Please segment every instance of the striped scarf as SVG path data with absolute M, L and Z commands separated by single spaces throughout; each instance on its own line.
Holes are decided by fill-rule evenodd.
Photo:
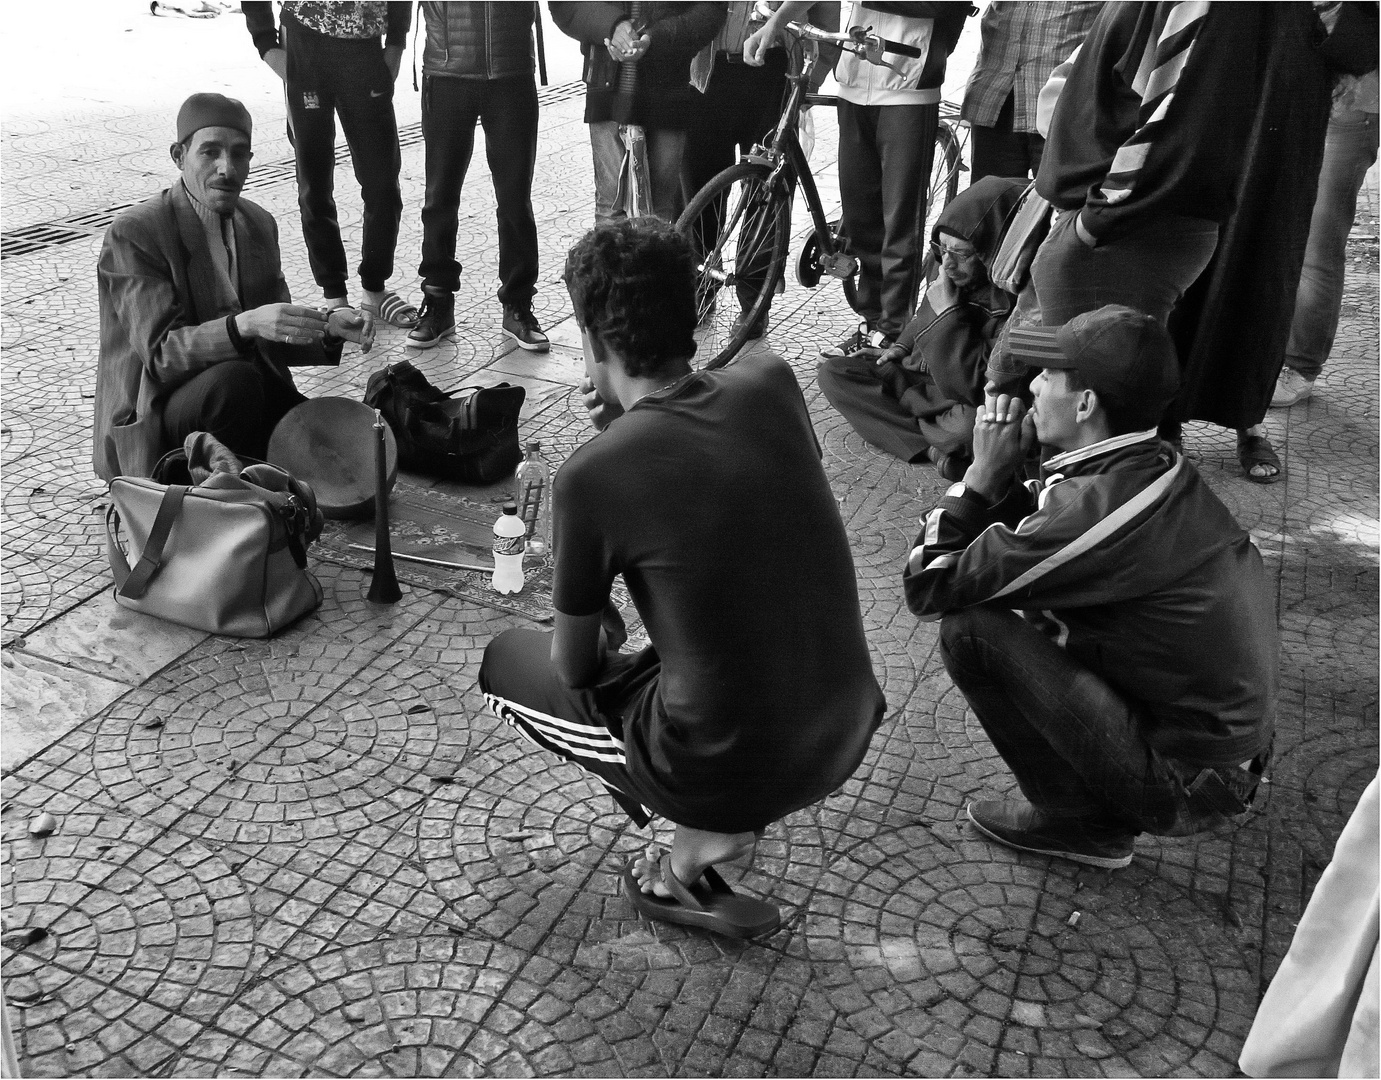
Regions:
M 1131 86 L 1142 99 L 1137 130 L 1118 149 L 1110 169 L 1101 186 L 1103 196 L 1110 206 L 1126 200 L 1133 191 L 1152 146 L 1163 126 L 1196 37 L 1210 8 L 1209 0 L 1183 0 L 1159 5 L 1150 36 Z

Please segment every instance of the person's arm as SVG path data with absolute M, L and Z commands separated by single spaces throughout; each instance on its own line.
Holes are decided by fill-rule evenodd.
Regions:
M 252 0 L 241 5 L 252 40 L 262 59 L 281 80 L 286 80 L 286 52 L 282 47 L 278 27 L 274 19 L 272 4 L 268 2 L 256 2 Z
M 393 80 L 396 81 L 407 44 L 407 35 L 411 25 L 412 15 L 412 5 L 410 0 L 390 0 L 388 6 L 384 50 L 385 63 Z
M 553 0 L 548 5 L 553 21 L 562 32 L 588 46 L 603 46 L 606 39 L 611 38 L 620 23 L 630 21 L 630 17 L 620 4 L 597 2 L 575 2 L 571 0 Z
M 919 349 L 928 359 L 928 369 L 939 390 L 949 399 L 976 406 L 982 404 L 987 362 L 997 335 L 1009 315 L 1009 311 L 986 307 L 971 299 L 967 302 L 939 309 L 935 318 L 921 332 L 918 338 Z M 982 288 L 977 295 L 986 299 L 989 291 Z
M 644 28 L 644 35 L 649 41 L 648 52 L 673 53 L 692 55 L 713 40 L 723 26 L 727 15 L 727 2 L 698 2 L 675 5 L 676 15 L 656 21 Z
M 569 688 L 582 688 L 594 683 L 603 667 L 607 651 L 602 623 L 603 612 L 582 616 L 572 616 L 556 611 L 554 621 L 555 631 L 552 638 L 551 661 L 558 678 Z
M 766 21 L 763 26 L 746 38 L 743 47 L 744 60 L 752 66 L 762 66 L 767 51 L 781 42 L 785 24 L 792 21 L 801 21 L 802 16 L 813 6 L 811 0 L 785 0 Z

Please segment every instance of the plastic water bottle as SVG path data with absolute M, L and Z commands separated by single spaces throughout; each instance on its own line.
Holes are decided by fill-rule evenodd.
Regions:
M 531 440 L 526 445 L 526 456 L 517 469 L 515 476 L 516 496 L 526 531 L 528 553 L 537 556 L 547 553 L 551 546 L 551 497 L 550 468 L 541 453 L 540 440 Z
M 493 526 L 494 539 L 493 544 L 494 567 L 491 586 L 499 593 L 512 594 L 521 591 L 525 579 L 522 565 L 526 530 L 518 515 L 516 503 L 505 503 L 502 513 Z

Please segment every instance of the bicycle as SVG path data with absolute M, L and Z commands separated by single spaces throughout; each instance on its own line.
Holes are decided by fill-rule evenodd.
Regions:
M 857 310 L 855 280 L 859 265 L 839 231 L 839 222 L 826 218 L 812 172 L 797 135 L 801 109 L 807 105 L 835 104 L 835 98 L 808 93 L 807 88 L 819 59 L 817 50 L 807 50 L 797 73 L 786 76 L 791 88 L 776 126 L 764 143 L 756 144 L 739 162 L 716 175 L 691 200 L 675 225 L 692 242 L 697 261 L 698 367 L 712 370 L 730 362 L 748 340 L 756 321 L 764 315 L 783 274 L 791 239 L 791 212 L 795 186 L 801 186 L 813 226 L 797 262 L 797 281 L 813 289 L 826 276 L 840 280 L 850 306 Z M 963 152 L 955 127 L 958 113 L 951 109 L 937 126 L 936 149 L 931 172 L 927 214 L 930 221 L 957 192 Z M 843 33 L 826 32 L 808 23 L 788 22 L 784 27 L 799 39 L 845 48 L 877 64 L 885 52 L 919 56 L 911 46 L 883 40 L 866 28 L 856 26 Z M 934 277 L 933 258 L 927 254 L 922 268 L 925 278 Z

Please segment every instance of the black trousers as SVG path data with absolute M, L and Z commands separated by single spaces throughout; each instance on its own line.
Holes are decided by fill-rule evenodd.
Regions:
M 927 197 L 938 123 L 938 104 L 861 106 L 843 100 L 839 102 L 839 173 L 843 229 L 860 264 L 857 291 L 859 313 L 869 327 L 895 339 L 914 312 L 921 276 Z
M 971 183 L 989 175 L 1016 178 L 1034 177 L 1039 169 L 1045 141 L 1038 132 L 1017 132 L 1013 130 L 1014 114 L 1014 93 L 1009 93 L 993 127 L 972 126 L 973 153 Z
M 392 274 L 402 205 L 399 183 L 401 160 L 393 101 L 393 80 L 387 69 L 381 44 L 377 39 L 355 40 L 333 38 L 294 24 L 282 26 L 287 59 L 286 92 L 288 112 L 288 133 L 295 150 L 301 223 L 313 276 L 327 298 L 345 296 L 348 271 L 334 200 L 335 118 L 338 113 L 364 203 L 362 253 L 358 271 L 364 290 L 381 291 Z
M 164 432 L 168 450 L 180 446 L 189 434 L 199 431 L 209 432 L 232 451 L 242 456 L 263 459 L 274 427 L 290 409 L 306 400 L 291 382 L 286 382 L 258 363 L 248 360 L 229 360 L 214 365 L 175 389 L 165 402 L 163 413 Z
M 425 142 L 426 194 L 421 216 L 423 227 L 422 257 L 419 269 L 425 287 L 451 293 L 458 289 L 461 264 L 456 260 L 457 214 L 462 187 L 472 157 L 476 122 L 483 124 L 486 153 L 496 195 L 500 285 L 497 296 L 502 305 L 530 309 L 538 274 L 538 239 L 531 197 L 537 150 L 538 98 L 531 74 L 492 80 L 425 75 L 422 90 L 422 126 Z

